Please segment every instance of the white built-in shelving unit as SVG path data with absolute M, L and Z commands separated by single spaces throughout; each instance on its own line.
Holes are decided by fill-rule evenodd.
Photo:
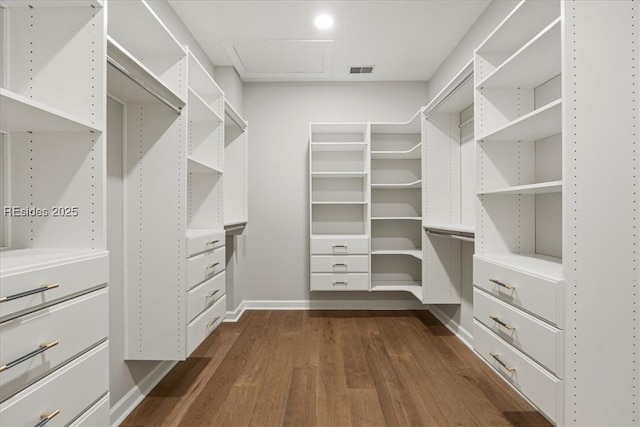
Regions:
M 104 65 L 106 16 L 102 1 L 65 2 L 52 0 L 44 2 L 5 1 L 0 3 L 1 58 L 0 85 L 0 206 L 15 208 L 10 212 L 4 211 L 0 224 L 0 364 L 0 418 L 5 425 L 40 425 L 51 419 L 54 424 L 65 425 L 90 412 L 98 411 L 97 422 L 107 425 L 109 421 L 108 344 L 108 254 L 106 250 L 105 95 Z M 91 382 L 84 381 L 87 371 L 95 374 Z
M 248 221 L 248 149 L 248 124 L 230 103 L 225 100 L 224 105 L 225 135 L 224 154 L 226 169 L 224 184 L 224 225 L 229 233 L 237 234 L 242 232 Z

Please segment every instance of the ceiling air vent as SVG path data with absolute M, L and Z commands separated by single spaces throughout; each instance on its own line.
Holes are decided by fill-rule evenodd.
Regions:
M 373 70 L 374 66 L 362 66 L 358 67 L 350 67 L 350 74 L 371 74 Z

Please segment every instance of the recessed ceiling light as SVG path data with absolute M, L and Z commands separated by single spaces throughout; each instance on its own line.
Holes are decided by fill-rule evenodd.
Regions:
M 323 14 L 316 17 L 314 22 L 316 27 L 320 29 L 328 29 L 332 27 L 334 23 L 333 17 L 331 15 Z

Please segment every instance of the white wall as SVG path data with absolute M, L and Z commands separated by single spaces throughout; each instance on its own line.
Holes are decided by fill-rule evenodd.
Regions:
M 224 92 L 225 97 L 238 113 L 242 115 L 243 109 L 243 83 L 238 74 L 233 66 L 216 66 L 215 68 L 216 82 Z
M 332 299 L 397 299 L 415 301 L 412 295 L 401 293 L 314 293 L 310 298 L 309 283 L 309 210 L 308 177 L 308 126 L 311 121 L 345 122 L 354 121 L 404 121 L 410 119 L 420 107 L 426 103 L 426 82 L 373 82 L 369 83 L 246 83 L 244 89 L 244 116 L 250 123 L 249 189 L 249 224 L 246 231 L 246 262 L 250 267 L 247 272 L 244 293 L 245 300 L 279 300 L 290 301 Z
M 427 84 L 427 103 L 440 92 L 453 77 L 473 58 L 473 51 L 497 26 L 513 9 L 520 2 L 513 0 L 494 0 L 485 10 L 443 63 L 439 67 Z M 469 338 L 473 330 L 472 283 L 472 254 L 469 245 L 463 245 L 463 260 L 466 261 L 462 271 L 462 305 L 440 305 L 436 307 L 441 315 L 440 319 L 446 322 L 453 321 L 463 329 L 462 336 Z

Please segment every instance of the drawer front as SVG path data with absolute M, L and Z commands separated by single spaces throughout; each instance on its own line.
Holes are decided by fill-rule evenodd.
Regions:
M 473 276 L 474 284 L 493 295 L 516 306 L 520 307 L 541 318 L 561 327 L 562 294 L 563 282 L 556 282 L 518 271 L 474 257 L 474 269 Z M 514 289 L 508 289 L 490 280 L 496 280 Z
M 190 289 L 221 272 L 225 270 L 225 248 L 224 247 L 198 255 L 188 259 L 187 262 L 188 284 L 187 289 Z
M 511 384 L 526 396 L 548 417 L 555 422 L 562 407 L 562 381 L 547 372 L 530 359 L 504 342 L 476 320 L 474 320 L 474 331 L 473 338 L 475 350 Z M 507 368 L 513 369 L 511 373 Z
M 187 352 L 188 356 L 221 324 L 226 315 L 226 296 L 223 296 L 204 312 L 194 319 L 187 327 Z
M 106 426 L 110 425 L 110 414 L 109 393 L 108 393 L 98 401 L 68 427 L 84 427 L 82 426 L 91 427 Z
M 311 256 L 311 273 L 367 273 L 369 270 L 369 257 L 365 255 L 341 256 L 322 255 L 320 256 Z
M 225 233 L 223 229 L 222 231 L 207 233 L 192 233 L 186 237 L 186 250 L 187 258 L 209 250 L 219 248 L 225 245 Z
M 59 409 L 59 413 L 46 424 L 47 427 L 64 426 L 83 412 L 108 391 L 109 383 L 108 373 L 109 359 L 108 343 L 104 343 L 90 351 L 44 378 L 18 394 L 0 404 L 0 417 L 3 425 L 12 426 L 33 426 L 41 421 L 41 413 L 51 413 Z
M 347 237 L 331 236 L 329 237 L 312 237 L 310 245 L 311 253 L 313 255 L 346 255 L 359 254 L 364 255 L 369 253 L 369 242 L 368 237 L 351 236 Z
M 223 272 L 188 291 L 187 296 L 187 315 L 188 323 L 218 300 L 220 298 L 225 295 L 225 272 Z
M 315 273 L 311 275 L 311 291 L 369 291 L 369 275 L 366 273 Z
M 4 400 L 27 386 L 35 380 L 108 336 L 108 289 L 104 289 L 54 305 L 0 324 L 0 366 L 7 365 L 31 353 L 32 357 L 5 370 L 0 375 L 0 400 Z M 41 345 L 58 343 L 46 349 Z M 45 350 L 35 355 L 34 351 Z
M 477 289 L 474 289 L 473 303 L 474 317 L 502 339 L 515 347 L 554 373 L 558 377 L 563 378 L 562 366 L 563 335 L 562 331 L 532 316 Z
M 17 274 L 4 276 L 0 280 L 0 297 L 6 297 L 29 291 L 49 285 L 57 284 L 58 286 L 42 292 L 0 303 L 0 318 L 4 319 L 15 315 L 20 311 L 36 309 L 40 306 L 47 305 L 76 293 L 107 283 L 109 274 L 109 267 L 108 252 L 103 254 L 86 259 L 38 269 Z

